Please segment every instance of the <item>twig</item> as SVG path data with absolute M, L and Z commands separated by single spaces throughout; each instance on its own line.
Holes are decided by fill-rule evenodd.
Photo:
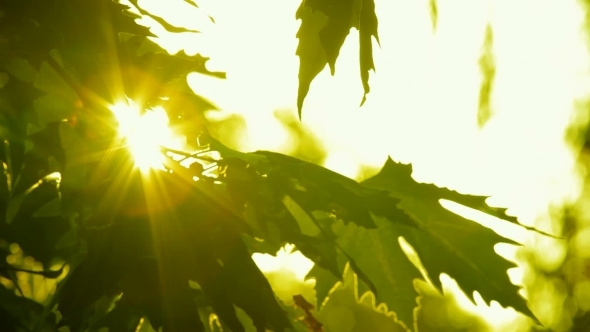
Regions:
M 182 161 L 191 158 L 197 159 L 209 162 L 218 162 L 219 160 L 209 157 L 202 155 L 205 153 L 211 150 L 206 149 L 208 150 L 202 150 L 194 153 L 190 153 L 161 146 L 160 149 L 164 152 L 170 152 L 179 155 L 183 156 L 183 159 L 182 159 L 178 161 Z
M 45 278 L 54 279 L 58 278 L 62 273 L 64 268 L 67 264 L 68 263 L 64 263 L 60 269 L 56 270 L 50 270 L 36 271 L 18 268 L 10 266 L 0 266 L 0 271 L 6 271 L 23 272 L 40 275 L 44 276 Z

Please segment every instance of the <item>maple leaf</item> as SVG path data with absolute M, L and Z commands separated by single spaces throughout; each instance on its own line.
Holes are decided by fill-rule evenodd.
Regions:
M 296 18 L 302 21 L 298 34 L 299 44 L 296 52 L 300 59 L 298 96 L 297 105 L 300 119 L 304 100 L 310 88 L 311 82 L 324 68 L 327 63 L 333 76 L 335 72 L 335 65 L 341 48 L 352 27 L 356 28 L 359 32 L 360 69 L 364 92 L 361 106 L 365 101 L 370 90 L 369 83 L 369 70 L 375 70 L 372 53 L 372 40 L 373 36 L 379 43 L 377 28 L 378 24 L 375 12 L 375 5 L 373 0 L 303 0 L 296 14 Z
M 348 256 L 351 261 L 351 266 L 361 281 L 365 282 L 369 288 L 375 295 L 378 302 L 387 304 L 388 310 L 393 311 L 396 315 L 399 321 L 403 322 L 406 327 L 412 328 L 414 318 L 414 308 L 416 307 L 418 294 L 413 286 L 413 280 L 421 277 L 420 273 L 408 259 L 398 243 L 398 239 L 402 234 L 399 228 L 404 226 L 397 225 L 387 220 L 379 218 L 374 218 L 378 227 L 374 229 L 367 229 L 351 224 L 345 226 L 342 222 L 335 222 L 330 226 L 336 237 L 336 243 Z
M 508 269 L 517 266 L 494 253 L 494 245 L 500 242 L 515 243 L 476 223 L 451 212 L 440 205 L 439 200 L 448 199 L 516 223 L 516 218 L 507 216 L 505 209 L 490 207 L 485 202 L 486 197 L 466 195 L 430 184 L 419 183 L 413 180 L 411 166 L 396 163 L 389 159 L 379 174 L 360 183 L 315 165 L 290 157 L 265 151 L 249 154 L 232 153 L 233 158 L 243 162 L 230 164 L 228 174 L 237 181 L 227 188 L 241 197 L 240 201 L 261 210 L 266 206 L 273 206 L 287 210 L 292 219 L 287 218 L 280 209 L 264 218 L 273 218 L 284 240 L 294 243 L 304 254 L 334 276 L 323 282 L 327 274 L 315 269 L 310 275 L 318 277 L 318 282 L 324 289 L 319 291 L 320 297 L 325 297 L 327 285 L 340 277 L 347 260 L 364 284 L 375 294 L 378 301 L 387 305 L 407 327 L 412 327 L 418 293 L 413 286 L 414 279 L 423 277 L 421 273 L 407 257 L 398 242 L 401 236 L 415 249 L 436 287 L 443 289 L 438 277 L 442 272 L 456 278 L 460 286 L 470 295 L 477 290 L 486 301 L 494 300 L 534 318 L 524 299 L 518 293 L 519 287 L 511 283 L 507 274 Z M 266 200 L 259 198 L 261 187 L 270 187 Z M 293 222 L 300 227 L 292 228 Z
M 497 234 L 492 230 L 466 219 L 447 210 L 439 203 L 439 199 L 448 199 L 496 216 L 515 222 L 515 218 L 506 216 L 505 210 L 490 207 L 485 204 L 485 197 L 477 196 L 463 195 L 445 188 L 439 188 L 431 184 L 418 183 L 411 178 L 412 166 L 400 164 L 389 159 L 379 174 L 362 182 L 365 185 L 389 190 L 390 195 L 400 200 L 399 206 L 418 224 L 416 228 L 396 226 L 397 230 L 415 249 L 427 271 L 435 277 L 445 273 L 456 279 L 460 286 L 473 301 L 473 291 L 478 291 L 487 302 L 493 299 L 505 306 L 509 306 L 530 317 L 534 318 L 523 297 L 518 294 L 519 287 L 511 283 L 508 277 L 507 270 L 517 265 L 495 254 L 494 245 L 501 242 L 517 244 Z M 442 285 L 438 278 L 432 278 L 432 282 L 440 289 Z

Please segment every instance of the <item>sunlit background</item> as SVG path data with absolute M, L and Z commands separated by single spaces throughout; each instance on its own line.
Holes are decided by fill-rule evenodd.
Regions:
M 524 224 L 561 236 L 563 204 L 574 204 L 583 189 L 583 173 L 577 164 L 579 149 L 565 135 L 572 124 L 583 125 L 577 103 L 589 96 L 589 59 L 584 30 L 585 9 L 575 0 L 485 0 L 441 1 L 375 0 L 381 46 L 374 49 L 377 72 L 370 75 L 371 91 L 364 106 L 358 108 L 363 92 L 358 69 L 358 34 L 353 28 L 340 53 L 334 78 L 325 70 L 316 78 L 305 101 L 301 125 L 293 125 L 297 115 L 296 104 L 298 60 L 295 53 L 299 23 L 294 16 L 300 0 L 215 0 L 197 1 L 198 9 L 183 1 L 140 0 L 139 5 L 171 23 L 200 31 L 196 33 L 170 34 L 147 16 L 139 20 L 160 38 L 154 39 L 172 53 L 180 51 L 210 57 L 208 69 L 227 72 L 227 81 L 193 73 L 187 79 L 193 90 L 218 106 L 220 110 L 209 114 L 211 120 L 219 125 L 219 132 L 241 134 L 226 143 L 246 152 L 263 149 L 298 155 L 318 142 L 327 154 L 317 162 L 346 176 L 360 180 L 376 173 L 389 154 L 394 160 L 413 164 L 415 180 L 452 188 L 463 193 L 490 195 L 489 204 L 507 207 Z M 525 243 L 527 248 L 516 252 L 511 246 L 498 246 L 499 252 L 520 262 L 522 267 L 508 271 L 514 282 L 525 284 L 532 309 L 544 325 L 556 331 L 568 331 L 576 310 L 590 310 L 590 282 L 588 277 L 575 279 L 569 296 L 563 280 L 546 275 L 569 263 L 567 242 L 531 234 L 516 227 L 498 226 L 495 219 L 445 201 L 443 206 L 497 228 L 501 234 Z M 532 322 L 512 310 L 478 301 L 475 307 L 458 289 L 452 278 L 442 276 L 445 295 L 440 295 L 423 282 L 416 285 L 424 295 L 425 324 L 434 331 L 457 329 L 480 331 L 487 326 L 493 331 L 527 331 Z M 371 294 L 354 294 L 354 276 L 348 275 L 318 314 L 331 331 L 364 331 L 367 320 L 381 321 L 382 331 L 390 331 L 390 317 L 378 312 Z M 120 112 L 134 105 L 126 103 L 112 107 L 140 168 L 156 167 L 161 161 L 157 150 L 142 150 L 147 140 L 173 147 L 181 143 L 166 129 L 165 112 L 155 109 L 141 117 L 138 112 Z M 255 260 L 267 275 L 279 297 L 288 302 L 294 294 L 301 294 L 314 304 L 313 280 L 303 281 L 313 264 L 289 245 L 275 256 L 255 255 Z M 590 258 L 590 228 L 582 228 L 571 243 L 577 260 Z M 309 144 L 298 138 L 293 128 L 316 140 Z M 483 84 L 490 88 L 489 101 L 482 107 Z M 9 247 L 13 258 L 23 260 L 18 247 Z M 39 269 L 33 260 L 24 263 Z

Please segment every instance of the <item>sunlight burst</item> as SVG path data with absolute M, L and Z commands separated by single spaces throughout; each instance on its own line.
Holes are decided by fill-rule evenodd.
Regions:
M 181 139 L 173 134 L 171 130 L 168 126 L 169 120 L 165 111 L 161 106 L 157 106 L 142 113 L 137 105 L 129 98 L 127 102 L 120 102 L 110 107 L 118 122 L 118 130 L 120 137 L 124 139 L 135 161 L 135 166 L 144 172 L 150 169 L 162 169 L 165 157 L 161 151 L 161 147 L 179 148 L 182 147 Z

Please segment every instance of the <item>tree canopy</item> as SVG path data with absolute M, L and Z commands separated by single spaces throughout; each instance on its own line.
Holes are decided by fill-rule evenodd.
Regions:
M 168 53 L 152 40 L 149 29 L 134 22 L 137 17 L 126 5 L 108 0 L 73 1 L 9 0 L 0 4 L 0 158 L 3 168 L 0 178 L 0 238 L 14 244 L 47 266 L 59 256 L 66 261 L 61 270 L 30 271 L 52 279 L 69 272 L 43 304 L 23 296 L 23 290 L 0 287 L 0 319 L 9 331 L 55 331 L 64 325 L 77 332 L 108 327 L 110 331 L 135 331 L 145 317 L 156 331 L 211 331 L 210 313 L 214 313 L 222 326 L 232 331 L 322 331 L 305 301 L 297 297 L 298 308 L 288 307 L 276 298 L 269 283 L 250 256 L 256 252 L 274 254 L 286 243 L 291 243 L 315 264 L 308 277 L 316 279 L 317 307 L 328 297 L 332 287 L 349 269 L 358 276 L 359 288 L 374 293 L 377 303 L 384 303 L 406 329 L 413 329 L 420 296 L 413 285 L 416 278 L 426 280 L 441 289 L 440 273 L 451 275 L 472 300 L 476 290 L 487 303 L 493 300 L 536 319 L 506 272 L 516 265 L 496 254 L 493 246 L 500 242 L 517 244 L 485 227 L 446 210 L 439 200 L 450 200 L 517 224 L 505 209 L 489 206 L 485 197 L 468 195 L 413 180 L 411 166 L 388 159 L 378 174 L 360 183 L 307 161 L 269 151 L 242 152 L 230 149 L 209 133 L 205 112 L 214 106 L 188 86 L 186 77 L 191 71 L 223 78 L 225 73 L 208 71 L 206 56 Z M 362 105 L 369 92 L 369 72 L 375 69 L 372 56 L 373 40 L 378 41 L 378 24 L 373 0 L 303 0 L 296 16 L 302 23 L 298 33 L 299 83 L 297 102 L 300 118 L 313 78 L 328 65 L 333 75 L 339 52 L 351 28 L 359 30 L 360 77 L 364 91 L 358 91 Z M 158 146 L 163 166 L 139 171 L 127 139 L 120 134 L 121 117 L 113 109 L 120 104 L 136 106 L 140 113 L 153 114 L 164 111 L 171 127 L 184 139 L 184 147 Z M 136 1 L 130 1 L 135 10 L 158 21 L 170 32 L 188 31 L 142 9 Z M 2 264 L 0 275 L 14 281 L 19 268 Z M 133 108 L 123 108 L 124 115 L 133 112 Z M 2 258 L 11 253 L 3 246 Z

